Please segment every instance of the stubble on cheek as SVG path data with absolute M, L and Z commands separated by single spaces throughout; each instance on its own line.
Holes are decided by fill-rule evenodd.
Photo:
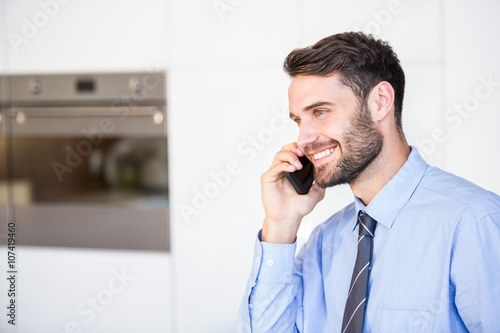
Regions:
M 340 145 L 337 143 L 336 151 L 333 153 L 336 154 L 338 150 L 338 156 L 332 156 L 333 158 L 331 162 L 318 166 L 315 170 L 315 181 L 320 187 L 325 188 L 332 186 L 332 180 L 335 176 L 336 171 L 338 168 L 341 157 L 340 152 Z

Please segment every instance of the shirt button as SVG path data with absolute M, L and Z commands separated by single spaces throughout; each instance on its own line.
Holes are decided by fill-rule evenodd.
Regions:
M 274 265 L 274 261 L 272 259 L 268 259 L 266 264 L 268 265 L 266 266 L 272 267 Z
M 249 303 L 248 308 L 251 309 L 253 308 L 253 303 Z

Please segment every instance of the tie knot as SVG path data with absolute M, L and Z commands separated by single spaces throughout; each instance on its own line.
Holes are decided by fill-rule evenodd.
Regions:
M 359 235 L 374 237 L 374 234 L 377 222 L 367 214 L 360 211 L 359 216 Z

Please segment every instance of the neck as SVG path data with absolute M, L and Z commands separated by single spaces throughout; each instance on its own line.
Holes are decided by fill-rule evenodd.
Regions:
M 367 206 L 375 196 L 390 180 L 401 168 L 407 160 L 410 153 L 410 148 L 404 138 L 399 137 L 392 142 L 385 141 L 382 150 L 376 158 L 360 175 L 354 182 L 350 183 L 351 191 Z

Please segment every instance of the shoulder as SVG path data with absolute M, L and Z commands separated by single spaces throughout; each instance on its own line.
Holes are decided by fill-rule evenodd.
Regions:
M 441 207 L 443 210 L 471 214 L 477 219 L 481 219 L 483 216 L 500 214 L 500 197 L 496 194 L 481 187 L 463 178 L 435 167 L 428 166 L 416 191 L 416 193 L 420 199 L 427 198 L 428 203 Z

